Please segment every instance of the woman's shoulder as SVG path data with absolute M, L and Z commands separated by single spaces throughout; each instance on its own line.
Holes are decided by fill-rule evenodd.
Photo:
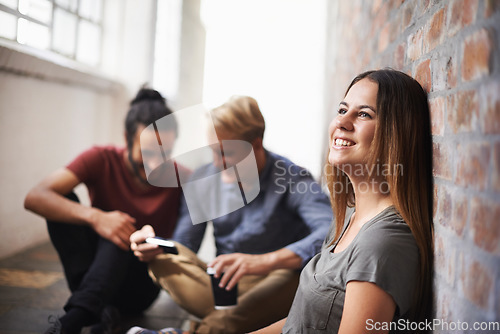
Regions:
M 355 247 L 359 249 L 364 249 L 368 252 L 381 255 L 391 255 L 395 253 L 407 252 L 407 255 L 412 257 L 418 253 L 418 248 L 414 237 L 409 227 L 399 214 L 393 207 L 389 207 L 380 213 L 366 224 L 365 228 L 360 234 Z
M 391 234 L 402 235 L 411 235 L 411 231 L 408 225 L 394 207 L 395 206 L 390 206 L 385 209 L 378 214 L 366 223 L 365 230 L 371 233 L 384 234 L 393 235 Z

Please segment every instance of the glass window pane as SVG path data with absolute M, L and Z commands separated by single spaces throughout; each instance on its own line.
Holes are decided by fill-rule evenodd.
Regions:
M 2 4 L 13 9 L 16 9 L 17 11 L 17 0 L 0 0 L 0 4 Z
M 16 32 L 17 18 L 14 16 L 5 12 L 1 11 L 0 12 L 0 36 L 6 38 L 15 40 L 16 38 Z
M 77 8 L 77 0 L 56 0 L 57 5 L 69 10 L 69 11 L 76 12 Z
M 51 20 L 52 10 L 52 3 L 47 0 L 19 0 L 19 11 L 23 14 L 29 16 L 38 20 L 45 23 L 49 24 Z
M 79 10 L 79 14 L 83 17 L 91 20 L 95 22 L 99 22 L 101 21 L 102 11 L 102 0 L 81 0 L 80 3 Z
M 49 29 L 46 27 L 26 20 L 22 18 L 18 20 L 18 34 L 17 39 L 20 44 L 25 44 L 41 49 L 48 49 L 49 45 L 50 38 Z
M 53 34 L 53 46 L 54 50 L 61 53 L 71 57 L 74 55 L 76 34 L 77 18 L 75 15 L 69 13 L 62 9 L 56 8 L 54 13 Z
M 100 56 L 101 41 L 100 40 L 100 30 L 99 26 L 83 20 L 81 20 L 79 26 L 78 33 L 78 37 L 77 60 L 88 64 L 93 66 L 98 65 Z

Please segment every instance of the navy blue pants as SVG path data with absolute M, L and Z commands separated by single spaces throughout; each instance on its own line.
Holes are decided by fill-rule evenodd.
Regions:
M 160 289 L 152 280 L 148 274 L 146 263 L 141 262 L 133 255 L 132 251 L 124 251 L 108 240 L 100 237 L 93 229 L 87 226 L 47 221 L 48 231 L 52 242 L 58 253 L 63 266 L 66 279 L 72 294 L 64 307 L 67 312 L 72 308 L 77 307 L 87 310 L 98 319 L 104 307 L 108 305 L 115 306 L 123 314 L 135 314 L 140 313 L 150 306 L 159 294 Z M 73 192 L 65 197 L 78 202 L 78 198 Z

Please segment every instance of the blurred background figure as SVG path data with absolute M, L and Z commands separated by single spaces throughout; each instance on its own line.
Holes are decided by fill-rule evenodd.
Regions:
M 146 265 L 137 260 L 129 250 L 129 238 L 132 233 L 146 224 L 152 224 L 160 236 L 171 237 L 176 224 L 181 188 L 162 188 L 151 186 L 146 181 L 139 138 L 143 129 L 152 122 L 172 113 L 163 97 L 155 90 L 142 88 L 131 103 L 125 122 L 125 133 L 126 147 L 106 146 L 95 146 L 82 153 L 66 166 L 46 177 L 27 194 L 25 201 L 25 207 L 47 219 L 48 230 L 53 244 L 59 254 L 67 281 L 72 294 L 64 307 L 66 314 L 56 321 L 47 332 L 51 333 L 58 328 L 64 333 L 79 333 L 83 326 L 92 326 L 92 333 L 108 332 L 119 328 L 120 312 L 128 315 L 140 313 L 150 306 L 159 293 L 159 287 L 154 284 L 148 274 Z M 82 205 L 72 190 L 81 183 L 85 184 L 90 194 L 91 207 Z M 164 147 L 171 152 L 177 133 L 176 123 L 172 123 L 171 129 L 163 129 Z M 142 135 L 145 146 L 156 139 L 156 132 L 148 131 Z

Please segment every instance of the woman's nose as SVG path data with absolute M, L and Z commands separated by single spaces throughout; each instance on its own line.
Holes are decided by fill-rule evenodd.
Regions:
M 338 115 L 335 120 L 335 124 L 337 128 L 349 131 L 353 130 L 353 122 L 350 114 L 348 113 L 346 113 L 342 115 Z

